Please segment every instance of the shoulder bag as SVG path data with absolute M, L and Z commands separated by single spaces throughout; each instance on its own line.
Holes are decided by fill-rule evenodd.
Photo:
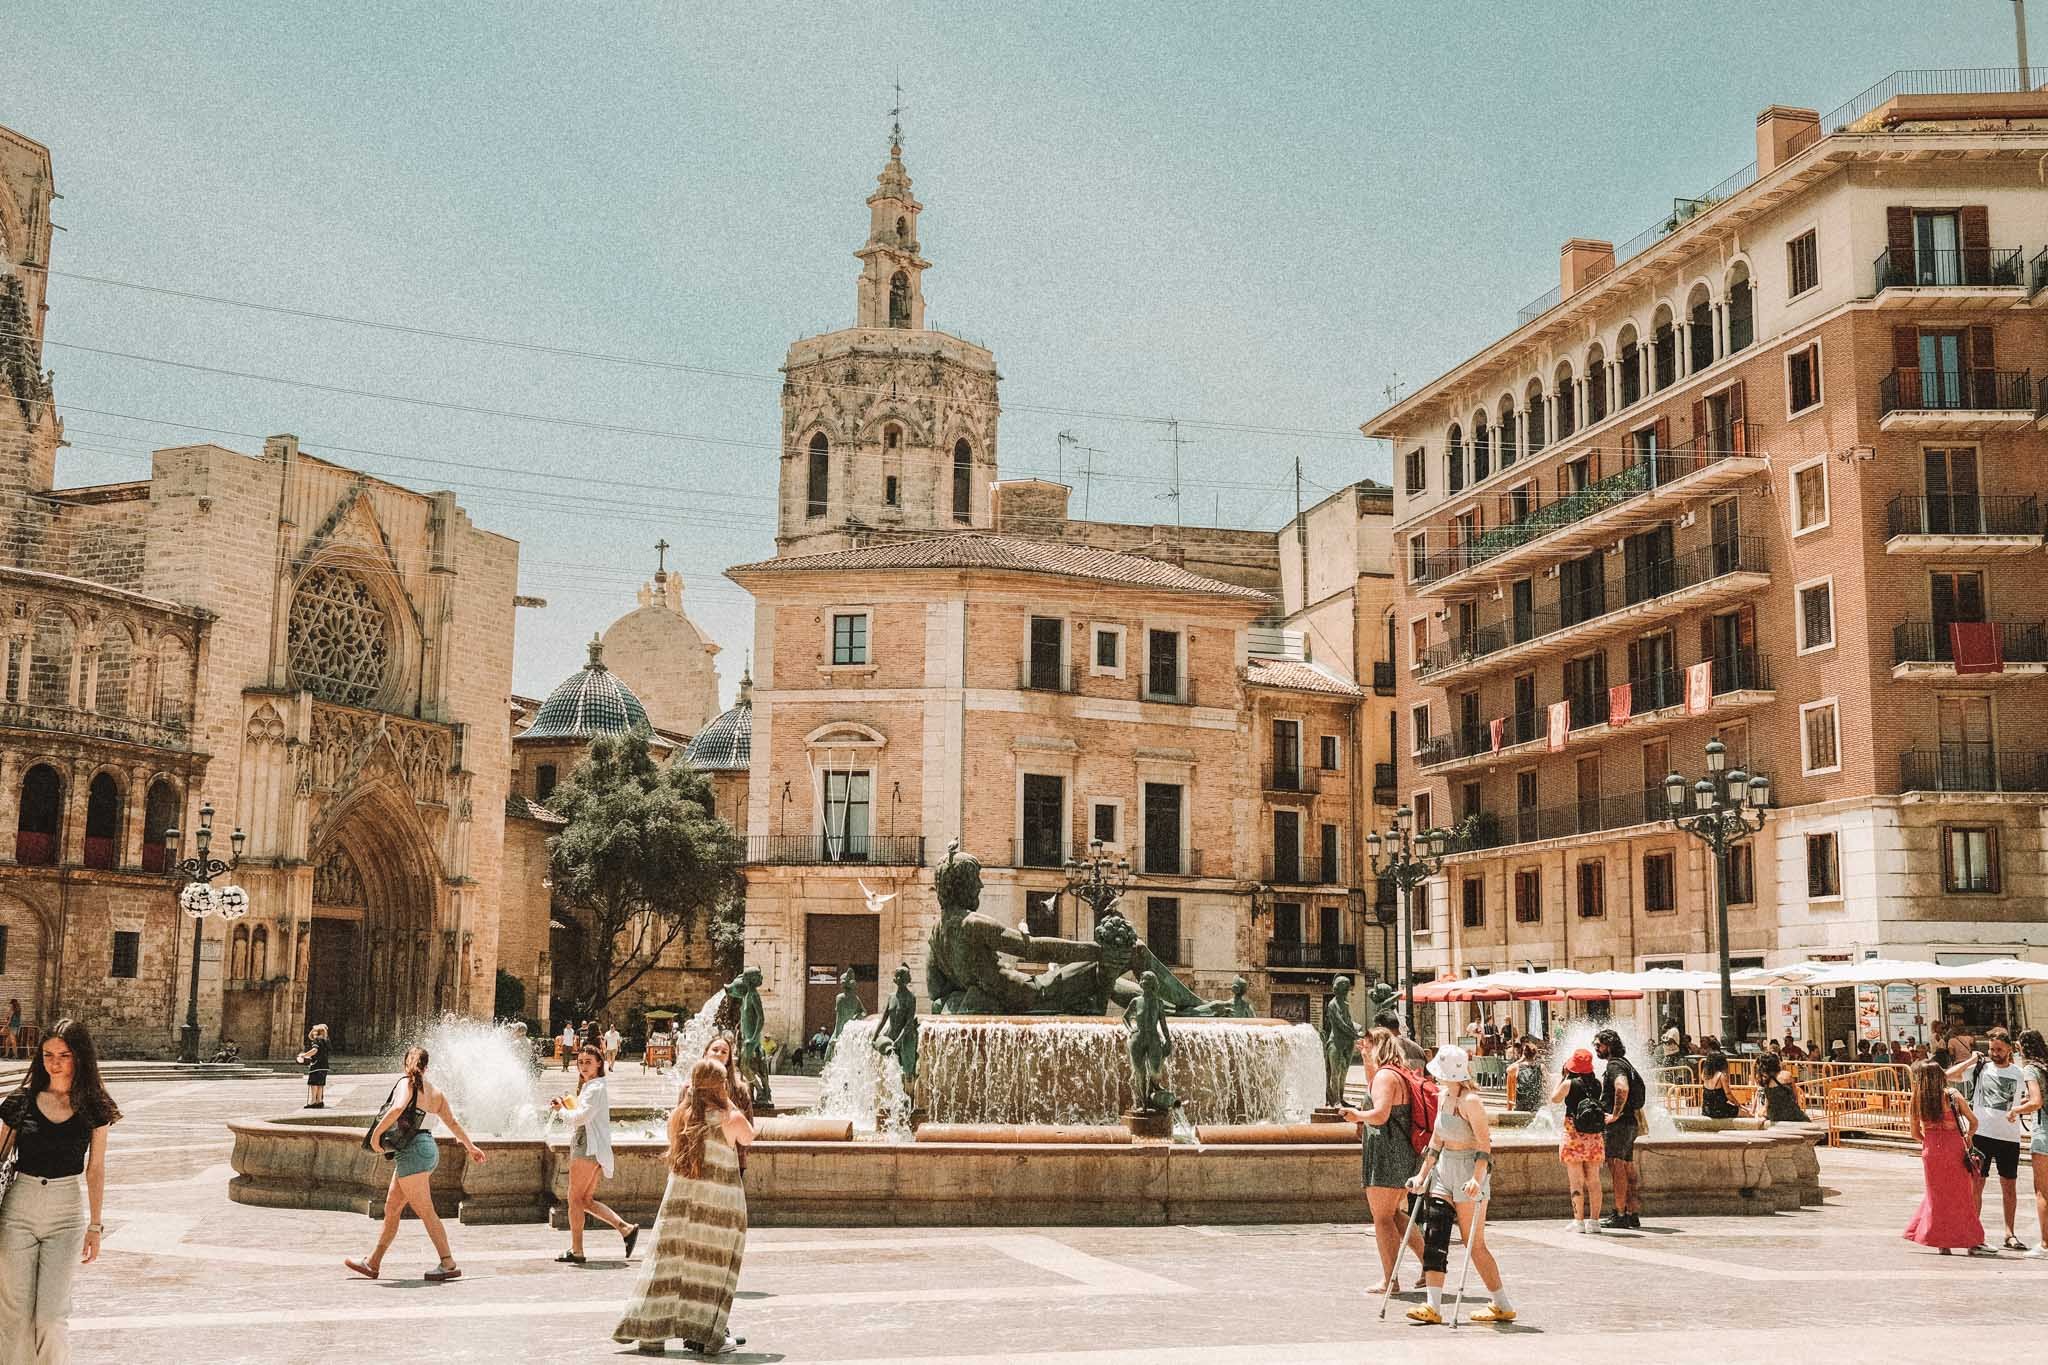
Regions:
M 424 1124 L 424 1116 L 418 1105 L 418 1082 L 416 1077 L 411 1084 L 405 1107 L 389 1127 L 385 1129 L 376 1147 L 386 1158 L 392 1158 L 413 1140 Z M 374 1121 L 370 1130 L 366 1130 L 362 1143 L 364 1150 L 371 1149 L 370 1135 L 395 1096 L 399 1082 L 394 1082 L 384 1105 L 380 1107 L 378 1120 Z
M 26 1091 L 18 1090 L 4 1103 L 0 1103 L 0 1122 L 5 1122 L 6 1130 L 0 1137 L 0 1199 L 4 1199 L 5 1194 L 14 1182 L 18 1173 L 18 1128 L 25 1115 L 22 1101 Z
M 1953 1090 L 1943 1092 L 1950 1117 L 1956 1124 L 1958 1132 L 1962 1139 L 1961 1157 L 1963 1166 L 1974 1179 L 1984 1177 L 1987 1165 L 1985 1154 L 1974 1146 L 1974 1131 L 1966 1135 L 1962 1134 L 1961 1118 L 1956 1108 L 1956 1095 Z

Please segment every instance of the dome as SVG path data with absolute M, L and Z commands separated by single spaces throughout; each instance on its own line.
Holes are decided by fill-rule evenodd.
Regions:
M 515 738 L 522 740 L 589 740 L 603 735 L 618 734 L 636 727 L 651 728 L 646 710 L 636 694 L 604 666 L 602 642 L 594 638 L 589 645 L 589 663 L 556 687 L 540 707 L 531 726 Z
M 751 675 L 743 675 L 736 704 L 715 718 L 696 735 L 685 751 L 685 758 L 700 771 L 745 771 L 751 763 Z

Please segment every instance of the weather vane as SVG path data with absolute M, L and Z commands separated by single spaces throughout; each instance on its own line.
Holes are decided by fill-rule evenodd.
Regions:
M 895 99 L 894 105 L 889 112 L 892 119 L 892 146 L 900 150 L 902 139 L 900 117 L 906 106 L 902 100 L 903 90 L 899 77 L 892 82 Z

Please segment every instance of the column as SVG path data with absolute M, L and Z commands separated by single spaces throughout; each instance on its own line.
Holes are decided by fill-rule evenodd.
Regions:
M 59 862 L 63 865 L 76 866 L 83 863 L 83 847 L 90 769 L 83 759 L 71 762 L 65 781 L 66 786 L 61 803 L 61 813 Z
M 141 865 L 141 849 L 146 811 L 149 770 L 142 766 L 136 766 L 129 771 L 115 864 L 119 868 L 135 868 Z

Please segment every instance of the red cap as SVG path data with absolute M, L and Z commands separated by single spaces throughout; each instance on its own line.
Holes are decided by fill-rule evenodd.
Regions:
M 1593 1071 L 1593 1058 L 1590 1051 L 1582 1048 L 1575 1051 L 1564 1068 L 1567 1073 L 1590 1075 Z

